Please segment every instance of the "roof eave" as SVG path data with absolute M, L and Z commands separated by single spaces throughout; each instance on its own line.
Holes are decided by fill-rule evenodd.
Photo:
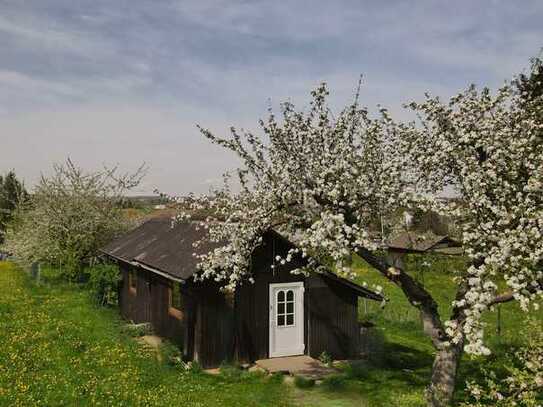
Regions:
M 172 281 L 184 284 L 187 280 L 177 277 L 173 276 L 170 274 L 163 271 L 147 265 L 143 263 L 136 260 L 130 260 L 118 257 L 110 253 L 106 252 L 102 250 L 99 250 L 100 252 L 113 259 L 119 261 L 144 269 L 153 273 L 161 276 Z

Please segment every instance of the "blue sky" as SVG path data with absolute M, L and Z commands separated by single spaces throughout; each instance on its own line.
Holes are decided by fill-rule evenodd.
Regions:
M 145 161 L 151 167 L 140 192 L 149 192 L 156 188 L 169 193 L 204 192 L 237 162 L 229 155 L 201 138 L 194 124 L 198 123 L 224 135 L 230 125 L 257 130 L 257 120 L 265 116 L 270 100 L 273 107 L 288 99 L 303 107 L 307 104 L 309 91 L 321 81 L 330 83 L 332 104 L 337 108 L 351 101 L 359 74 L 365 75 L 362 102 L 371 107 L 379 103 L 390 108 L 399 119 L 406 116 L 400 104 L 413 99 L 421 99 L 426 91 L 446 97 L 472 83 L 496 87 L 528 66 L 529 58 L 538 54 L 543 44 L 543 1 L 476 1 L 247 1 L 65 0 L 0 0 L 0 173 L 13 168 L 31 185 L 55 163 L 69 156 L 87 169 L 116 164 L 129 171 Z

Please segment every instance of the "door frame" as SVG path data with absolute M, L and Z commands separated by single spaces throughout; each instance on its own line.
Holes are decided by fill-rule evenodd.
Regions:
M 279 287 L 290 288 L 297 288 L 298 295 L 296 295 L 295 308 L 295 320 L 300 322 L 296 326 L 300 340 L 297 349 L 297 353 L 294 355 L 289 355 L 287 356 L 303 355 L 305 352 L 305 317 L 304 302 L 305 289 L 303 280 L 296 282 L 274 283 L 269 284 L 268 314 L 269 324 L 269 337 L 268 356 L 269 358 L 286 356 L 287 355 L 280 355 L 274 352 L 274 348 L 275 311 L 274 307 L 275 303 L 275 298 L 274 289 Z

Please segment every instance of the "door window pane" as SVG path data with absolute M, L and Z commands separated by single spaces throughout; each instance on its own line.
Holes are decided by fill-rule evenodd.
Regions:
M 284 314 L 285 312 L 285 304 L 283 303 L 278 303 L 278 314 Z
M 294 290 L 278 290 L 276 296 L 276 320 L 277 326 L 293 326 L 295 323 L 295 295 Z
M 294 303 L 292 302 L 291 302 L 287 303 L 287 305 L 286 312 L 289 313 L 294 313 Z
M 292 314 L 288 314 L 286 318 L 286 325 L 289 326 L 293 325 L 294 323 L 294 315 Z
M 288 290 L 287 293 L 287 297 L 286 295 L 287 301 L 293 301 L 294 299 L 294 294 L 292 290 Z

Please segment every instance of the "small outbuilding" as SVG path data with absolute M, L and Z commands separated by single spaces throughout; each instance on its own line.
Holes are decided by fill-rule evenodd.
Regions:
M 462 245 L 459 241 L 447 235 L 419 234 L 412 232 L 404 232 L 394 236 L 386 242 L 387 248 L 389 252 L 404 253 L 426 253 L 433 252 L 437 253 L 458 255 L 463 253 Z
M 272 269 L 276 256 L 286 254 L 294 244 L 272 229 L 263 234 L 263 243 L 252 254 L 251 264 L 254 283 L 245 282 L 232 294 L 222 291 L 219 284 L 211 280 L 197 281 L 193 278 L 198 269 L 193 244 L 201 239 L 206 231 L 195 222 L 187 222 L 174 225 L 169 217 L 152 219 L 103 248 L 102 252 L 118 264 L 122 277 L 119 289 L 121 314 L 126 319 L 138 323 L 149 322 L 157 334 L 167 338 L 179 346 L 187 360 L 196 360 L 204 367 L 214 367 L 225 361 L 253 362 L 259 359 L 298 355 L 317 357 L 324 351 L 336 359 L 357 358 L 360 353 L 360 330 L 358 320 L 358 298 L 362 297 L 382 302 L 382 296 L 332 273 L 292 274 L 292 270 L 304 264 L 301 258 L 285 265 L 278 264 Z M 201 253 L 214 249 L 213 245 L 199 245 L 197 251 Z

